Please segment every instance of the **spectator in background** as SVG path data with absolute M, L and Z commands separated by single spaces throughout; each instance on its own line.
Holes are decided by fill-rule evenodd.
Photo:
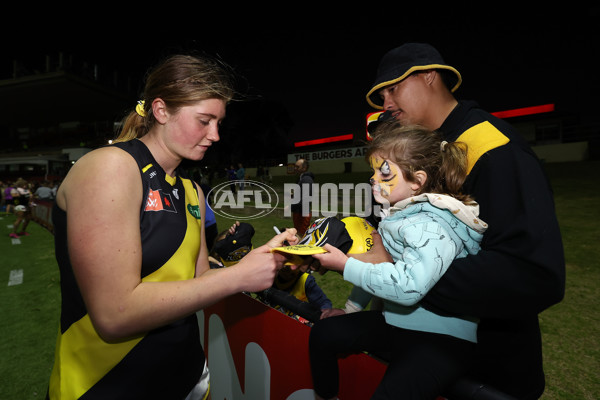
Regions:
M 244 187 L 244 183 L 246 172 L 245 174 L 245 169 L 242 164 L 243 163 L 238 163 L 238 168 L 236 171 L 236 177 L 238 181 L 238 185 L 239 189 L 243 189 Z
M 44 180 L 41 185 L 37 188 L 34 194 L 35 199 L 44 200 L 50 201 L 54 199 L 53 191 L 51 185 L 52 185 L 50 181 L 46 180 Z
M 59 181 L 55 181 L 53 185 L 51 190 L 52 192 L 52 197 L 55 198 L 56 198 L 56 194 L 59 186 L 60 186 L 60 182 Z
M 12 238 L 17 238 L 21 236 L 28 236 L 30 235 L 26 230 L 31 218 L 31 210 L 33 199 L 28 183 L 24 179 L 20 178 L 15 182 L 16 192 L 16 197 L 13 192 L 14 206 L 14 211 L 17 217 L 13 225 L 12 232 L 8 235 Z
M 13 183 L 9 181 L 4 189 L 4 193 L 3 194 L 6 206 L 6 212 L 8 213 L 12 213 L 14 209 L 14 205 L 15 197 L 18 197 L 18 193 L 16 188 L 13 184 Z
M 264 172 L 264 179 L 263 181 L 268 184 L 272 184 L 272 177 L 270 173 L 270 171 L 268 167 L 265 167 Z
M 288 293 L 300 300 L 308 303 L 320 310 L 322 313 L 332 309 L 332 303 L 327 296 L 319 286 L 313 275 L 307 272 L 308 266 L 292 267 L 286 264 L 278 273 L 274 282 L 273 287 Z
M 6 208 L 7 207 L 6 200 L 6 192 L 5 192 L 8 187 L 8 183 L 3 181 L 0 181 L 0 210 L 4 210 L 7 213 Z
M 236 171 L 232 163 L 229 168 L 226 169 L 227 176 L 229 181 L 230 181 L 230 188 L 233 193 L 236 193 L 236 187 L 234 182 L 236 179 Z
M 258 180 L 262 182 L 265 182 L 264 177 L 265 174 L 263 166 L 260 166 L 260 164 L 257 168 L 256 175 Z
M 297 234 L 301 237 L 303 236 L 310 225 L 312 214 L 312 203 L 308 197 L 312 194 L 312 185 L 314 182 L 314 174 L 308 170 L 309 168 L 309 162 L 303 158 L 296 161 L 294 167 L 295 173 L 299 175 L 298 184 L 300 188 L 300 201 L 291 204 L 291 209 L 294 227 L 297 231 Z

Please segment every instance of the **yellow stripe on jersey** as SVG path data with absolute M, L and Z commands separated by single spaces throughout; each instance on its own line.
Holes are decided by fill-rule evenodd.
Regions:
M 467 159 L 468 164 L 467 169 L 467 174 L 469 174 L 480 157 L 488 151 L 506 144 L 510 141 L 508 138 L 488 121 L 485 121 L 470 128 L 461 134 L 456 141 L 466 143 L 468 148 Z
M 83 318 L 72 324 L 62 336 L 62 341 L 59 331 L 55 356 L 55 365 L 50 381 L 50 398 L 60 398 L 73 399 L 78 398 L 87 392 L 98 382 L 143 339 L 144 335 L 125 341 L 117 343 L 108 343 L 101 339 L 95 330 L 88 313 Z M 167 262 L 153 273 L 143 278 L 142 282 L 153 281 L 170 281 L 192 279 L 195 274 L 195 268 L 201 237 L 202 220 L 197 218 L 188 211 L 189 206 L 199 207 L 199 199 L 193 183 L 187 179 L 181 179 L 185 189 L 186 202 L 186 209 L 180 211 L 185 212 L 187 224 L 185 236 L 179 248 Z M 61 366 L 66 369 L 62 372 L 55 366 Z M 85 352 L 80 352 L 79 348 L 85 348 Z M 61 373 L 69 378 L 61 378 Z M 196 247 L 197 251 L 188 251 Z
M 199 201 L 193 182 L 187 179 L 181 179 L 185 189 L 186 201 L 186 210 L 182 211 L 186 213 L 187 228 L 185 236 L 180 246 L 166 263 L 157 270 L 142 279 L 143 282 L 174 281 L 178 280 L 193 279 L 195 272 L 195 267 L 199 251 L 201 238 L 202 220 L 195 217 L 189 210 L 190 207 L 199 207 Z M 186 250 L 186 248 L 196 249 L 196 252 Z
M 51 376 L 49 388 L 51 398 L 77 399 L 84 394 L 113 368 L 116 360 L 122 360 L 144 336 L 142 335 L 133 339 L 117 343 L 107 343 L 98 336 L 87 313 L 83 318 L 71 325 L 61 338 L 60 330 L 57 339 L 57 346 L 55 354 L 55 366 L 69 366 L 68 371 L 63 371 L 68 378 L 61 378 L 61 371 L 55 367 Z M 85 352 L 80 352 L 79 348 L 86 348 Z

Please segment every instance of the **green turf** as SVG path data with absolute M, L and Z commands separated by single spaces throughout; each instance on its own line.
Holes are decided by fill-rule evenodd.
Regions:
M 564 301 L 543 312 L 540 316 L 544 350 L 544 361 L 547 383 L 544 399 L 598 399 L 600 395 L 600 351 L 599 347 L 600 329 L 599 297 L 600 267 L 600 181 L 598 173 L 600 161 L 583 163 L 551 164 L 546 166 L 554 188 L 557 211 L 563 239 L 567 264 L 566 292 Z
M 550 164 L 546 166 L 554 188 L 558 215 L 563 237 L 567 262 L 567 289 L 564 301 L 543 312 L 540 317 L 543 339 L 547 386 L 543 399 L 570 400 L 597 399 L 600 392 L 599 363 L 600 312 L 600 291 L 598 287 L 600 280 L 600 195 L 599 160 L 595 162 Z M 0 400 L 44 399 L 53 358 L 54 346 L 58 324 L 60 301 L 57 267 L 54 258 L 52 234 L 36 224 L 30 224 L 31 236 L 21 238 L 21 244 L 13 245 L 8 235 L 14 217 L 0 215 L 0 257 L 0 355 Z M 338 274 L 330 272 L 322 276 L 316 276 L 319 283 L 337 307 L 342 307 L 351 288 Z M 291 220 L 271 214 L 267 217 L 250 221 L 257 230 L 253 241 L 255 246 L 261 245 L 274 235 L 273 225 L 280 227 L 291 226 Z M 23 269 L 23 284 L 8 287 L 10 270 Z M 218 218 L 219 230 L 225 230 L 233 221 Z M 333 181 L 335 177 L 317 176 L 319 182 Z M 344 181 L 351 181 L 350 175 L 343 175 Z
M 59 275 L 54 257 L 53 236 L 46 230 L 35 223 L 30 223 L 27 229 L 32 235 L 19 238 L 21 244 L 12 244 L 12 240 L 8 237 L 10 230 L 7 226 L 13 223 L 14 217 L 0 214 L 0 319 L 2 323 L 0 327 L 0 400 L 43 399 L 46 393 L 48 379 L 52 365 L 60 308 L 60 298 Z M 23 269 L 23 284 L 8 286 L 10 270 Z

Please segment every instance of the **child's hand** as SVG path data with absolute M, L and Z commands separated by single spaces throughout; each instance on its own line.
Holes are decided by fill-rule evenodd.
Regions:
M 228 233 L 228 235 L 233 235 L 235 232 L 237 228 L 240 224 L 240 223 L 241 222 L 237 221 L 229 228 Z
M 335 247 L 329 244 L 326 244 L 322 247 L 329 252 L 325 253 L 319 254 L 314 254 L 312 257 L 318 261 L 322 267 L 327 268 L 325 269 L 341 272 L 343 272 L 346 262 L 348 258 L 342 251 Z

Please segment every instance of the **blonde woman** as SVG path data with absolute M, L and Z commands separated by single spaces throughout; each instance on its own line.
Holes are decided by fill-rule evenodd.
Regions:
M 148 74 L 142 100 L 129 115 L 115 144 L 89 152 L 74 165 L 58 190 L 53 214 L 57 259 L 61 273 L 62 309 L 55 361 L 49 388 L 49 399 L 75 399 L 83 396 L 90 399 L 131 399 L 135 398 L 194 399 L 209 398 L 209 376 L 200 340 L 195 312 L 232 294 L 244 291 L 260 291 L 271 286 L 278 270 L 283 266 L 284 256 L 270 253 L 270 248 L 295 239 L 294 230 L 287 231 L 275 237 L 266 245 L 255 249 L 232 268 L 210 269 L 204 229 L 205 199 L 198 185 L 186 177 L 179 165 L 183 159 L 201 160 L 214 142 L 219 141 L 219 126 L 225 117 L 226 105 L 234 95 L 227 69 L 214 59 L 178 55 L 169 57 Z

